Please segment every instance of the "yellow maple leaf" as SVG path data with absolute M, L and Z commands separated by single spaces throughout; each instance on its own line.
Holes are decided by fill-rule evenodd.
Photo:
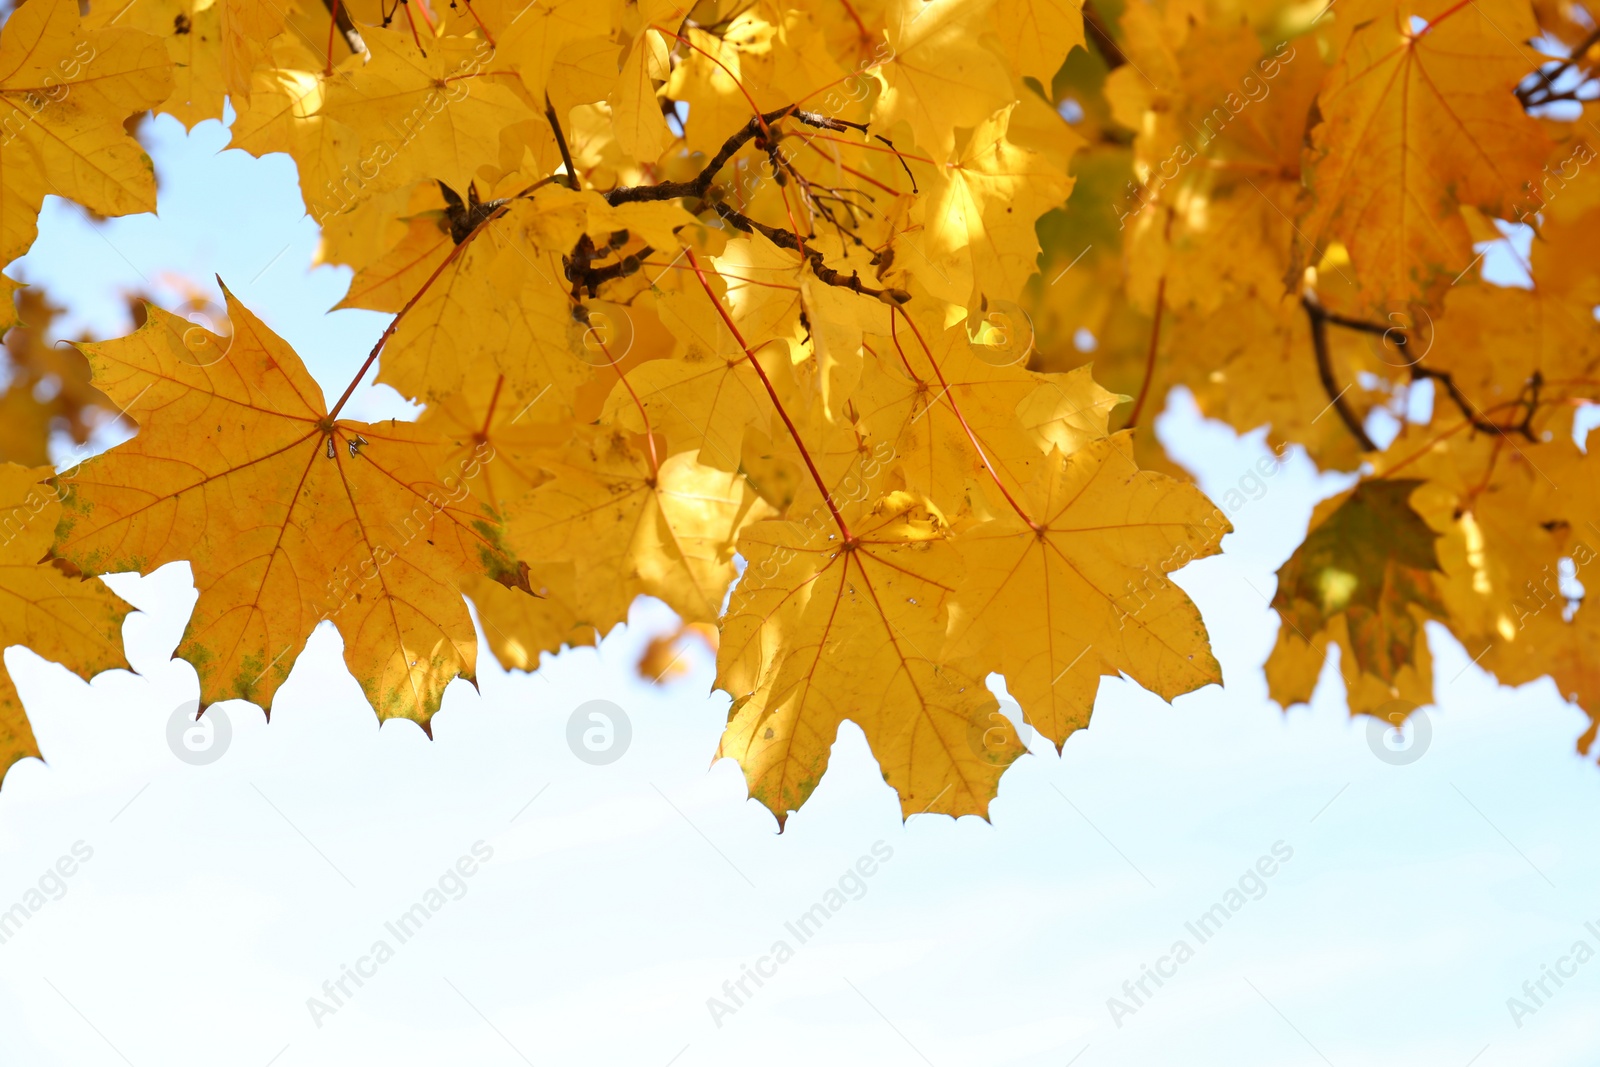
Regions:
M 933 168 L 919 212 L 912 212 L 912 226 L 899 240 L 898 260 L 911 266 L 924 286 L 941 299 L 961 306 L 976 306 L 985 294 L 994 299 L 1014 300 L 1034 272 L 1039 248 L 1034 233 L 1035 223 L 1044 213 L 1065 203 L 1072 187 L 1072 179 L 1043 153 L 1020 147 L 1007 138 L 1013 108 L 1007 106 L 977 125 L 960 146 L 953 164 Z
M 577 356 L 585 326 L 573 318 L 570 302 L 555 281 L 554 266 L 529 243 L 520 221 L 538 209 L 519 201 L 448 265 L 401 322 L 381 361 L 379 378 L 407 395 L 439 400 L 462 388 L 472 375 L 512 374 L 520 392 L 555 387 L 563 397 L 594 369 Z M 414 268 L 397 280 L 393 291 L 416 292 L 432 270 L 457 250 L 451 232 L 434 227 Z M 416 247 L 408 242 L 401 247 L 408 253 Z M 357 306 L 374 306 L 370 298 Z
M 220 72 L 224 84 L 231 95 L 247 99 L 251 93 L 254 70 L 268 57 L 271 40 L 284 30 L 288 18 L 284 8 L 271 0 L 213 0 L 219 15 L 219 30 L 221 38 Z
M 438 179 L 464 197 L 479 169 L 498 160 L 500 127 L 533 118 L 540 113 L 525 96 L 523 85 L 514 72 L 497 70 L 490 64 L 495 49 L 484 40 L 451 36 L 430 42 L 424 54 L 400 31 L 369 29 L 362 33 L 372 59 L 345 78 L 328 81 L 321 113 L 351 128 L 360 138 L 363 159 L 370 159 L 371 178 L 363 177 L 373 190 L 398 188 L 422 179 Z
M 1306 540 L 1278 573 L 1279 587 L 1272 604 L 1283 616 L 1294 616 L 1297 631 L 1316 634 L 1336 615 L 1346 616 L 1353 642 L 1350 651 L 1361 670 L 1389 682 L 1410 661 L 1421 631 L 1421 622 L 1411 610 L 1422 606 L 1441 614 L 1431 575 L 1441 572 L 1434 543 L 1436 536 L 1408 501 L 1420 483 L 1409 479 L 1372 479 L 1320 505 Z
M 1458 209 L 1468 206 L 1504 216 L 1544 164 L 1551 144 L 1536 119 L 1526 114 L 1511 91 L 1537 60 L 1519 43 L 1537 35 L 1529 8 L 1512 0 L 1421 4 L 1378 0 L 1347 12 L 1356 26 L 1317 100 L 1323 122 L 1314 129 L 1309 184 L 1313 205 L 1305 226 L 1311 241 L 1341 240 L 1357 263 L 1364 301 L 1380 314 L 1403 309 L 1413 301 L 1435 302 L 1473 260 L 1470 235 Z
M 602 633 L 623 618 L 636 595 L 651 595 L 663 600 L 688 621 L 715 621 L 725 592 L 734 577 L 733 544 L 741 527 L 769 513 L 740 475 L 700 465 L 686 452 L 659 461 L 648 446 L 630 443 L 627 435 L 602 428 L 576 435 L 569 447 L 545 456 L 544 465 L 552 477 L 537 489 L 508 524 L 508 542 L 535 572 L 557 563 L 577 566 L 575 594 L 586 619 Z
M 1016 365 L 1015 350 L 976 344 L 963 321 L 930 336 L 930 322 L 914 330 L 911 317 L 899 315 L 893 335 L 878 339 L 851 401 L 861 428 L 872 440 L 886 442 L 909 487 L 926 495 L 951 518 L 971 510 L 973 497 L 988 499 L 992 507 L 1005 507 L 988 472 L 992 470 L 1007 485 L 1025 484 L 1044 463 L 1044 440 L 1061 431 L 1069 443 L 1073 435 L 1061 428 L 1046 429 L 1061 420 L 1084 429 L 1087 437 L 1103 437 L 1106 431 L 1104 393 L 1084 374 L 1072 379 L 1043 378 Z M 1019 411 L 1030 404 L 1031 426 L 1025 426 Z
M 646 21 L 638 30 L 624 57 L 614 89 L 609 97 L 615 140 L 622 152 L 644 167 L 654 164 L 661 155 L 670 135 L 657 95 L 657 84 L 669 76 L 669 46 L 663 31 Z M 670 4 L 657 2 L 641 6 L 641 21 L 667 15 Z
M 316 58 L 293 37 L 286 35 L 278 39 L 274 57 L 282 64 L 254 70 L 250 95 L 232 98 L 236 114 L 231 130 L 232 145 L 258 156 L 284 151 L 296 160 L 303 197 L 313 219 L 326 226 L 337 216 L 383 196 L 384 190 L 377 181 L 384 152 L 375 147 L 359 154 L 357 133 L 322 112 L 329 84 L 320 71 L 307 68 Z M 350 60 L 352 68 L 360 61 Z
M 221 119 L 228 88 L 223 79 L 222 6 L 214 0 L 134 0 L 130 3 L 92 7 L 84 25 L 96 29 L 112 26 L 139 30 L 164 39 L 173 64 L 174 85 L 171 94 L 156 109 L 172 115 L 189 127 L 207 119 Z
M 547 92 L 560 103 L 562 71 L 556 69 L 566 48 L 582 41 L 586 47 L 601 46 L 612 53 L 611 79 L 616 77 L 615 48 L 609 43 L 620 22 L 620 4 L 606 0 L 476 0 L 471 11 L 490 31 L 494 45 L 493 67 L 515 71 L 534 100 L 542 100 Z M 601 99 L 606 94 L 604 89 L 583 102 Z M 469 24 L 475 19 L 464 15 L 463 21 Z
M 77 446 L 83 446 L 96 429 L 116 419 L 109 401 L 90 384 L 88 365 L 74 349 L 57 343 L 56 317 L 64 310 L 52 304 L 38 288 L 24 288 L 8 279 L 0 279 L 0 307 L 10 311 L 13 319 L 5 336 L 5 388 L 0 393 L 0 462 L 10 461 L 32 466 L 47 463 L 53 436 L 60 431 Z
M 649 360 L 631 371 L 610 392 L 604 413 L 607 421 L 636 433 L 650 432 L 664 435 L 670 452 L 693 449 L 699 464 L 727 471 L 737 471 L 744 436 L 748 426 L 767 433 L 772 406 L 756 371 L 702 291 L 662 294 L 655 302 L 655 311 L 678 342 L 672 359 Z M 787 353 L 771 348 L 756 353 L 775 372 Z
M 46 467 L 32 469 L 11 463 L 0 464 L 0 649 L 16 644 L 24 645 L 45 658 L 61 661 L 83 676 L 127 665 L 120 647 L 121 624 L 130 608 L 100 582 L 73 575 L 47 558 L 61 505 L 52 487 L 39 483 L 53 473 Z M 10 674 L 0 665 L 0 778 L 17 759 L 40 754 Z
M 100 388 L 141 424 L 135 438 L 61 476 L 64 506 L 57 536 L 57 552 L 87 572 L 150 571 L 170 561 L 189 560 L 200 596 L 177 652 L 196 666 L 204 702 L 247 698 L 267 707 L 317 622 L 331 619 L 345 640 L 345 660 L 381 717 L 402 716 L 426 725 L 452 677 L 473 678 L 477 642 L 458 584 L 470 576 L 515 574 L 496 516 L 473 497 L 470 484 L 493 459 L 492 449 L 472 448 L 410 423 L 365 424 L 334 419 L 298 356 L 229 293 L 232 340 L 214 337 L 170 313 L 151 307 L 147 323 L 128 339 L 83 345 Z
M 871 70 L 884 86 L 873 110 L 873 126 L 887 129 L 902 121 L 910 125 L 917 147 L 932 157 L 933 165 L 942 165 L 951 155 L 958 127 L 975 128 L 1014 99 L 1006 69 L 999 57 L 980 43 L 990 3 L 986 0 L 896 0 L 889 5 L 888 42 L 891 56 Z
M 848 718 L 861 727 L 906 816 L 924 812 L 985 815 L 1003 770 L 1024 751 L 1013 737 L 995 745 L 982 741 L 998 703 L 971 665 L 943 657 L 949 599 L 961 576 L 962 563 L 940 519 L 909 494 L 896 494 L 871 507 L 859 501 L 844 509 L 851 537 L 830 525 L 775 521 L 755 524 L 740 538 L 739 549 L 748 564 L 723 622 L 717 685 L 734 695 L 734 707 L 717 754 L 738 759 L 753 795 L 783 821 L 818 785 L 840 724 Z
M 1023 708 L 1029 723 L 1060 747 L 1070 733 L 1087 725 L 1101 675 L 1123 672 L 1167 700 L 1222 679 L 1196 606 L 1166 575 L 1196 559 L 1217 553 L 1231 525 L 1197 490 L 1162 474 L 1138 470 L 1131 459 L 1130 434 L 1124 433 L 1091 444 L 1068 456 L 1054 450 L 1017 498 L 1029 521 L 1009 513 L 971 530 L 958 544 L 964 566 L 952 639 L 957 646 L 1006 677 L 1008 690 Z
M 46 194 L 71 198 L 97 214 L 114 216 L 156 209 L 155 184 L 151 161 L 123 127 L 125 117 L 163 102 L 173 90 L 172 63 L 162 40 L 140 31 L 120 28 L 84 29 L 74 0 L 41 0 L 18 8 L 0 31 L 0 129 L 5 143 L 0 162 L 0 262 L 9 262 L 28 248 L 36 233 L 36 219 Z
M 1085 46 L 1082 0 L 996 0 L 990 10 L 991 26 L 1013 67 L 1022 75 L 1032 77 L 1048 87 L 1072 48 Z
M 663 90 L 669 98 L 686 102 L 692 115 L 705 116 L 705 121 L 692 124 L 685 132 L 685 144 L 690 150 L 713 154 L 727 137 L 725 132 L 749 121 L 757 107 L 765 113 L 788 101 L 778 99 L 767 85 L 769 70 L 764 58 L 770 54 L 774 27 L 748 11 L 738 16 L 726 30 L 716 35 L 695 27 L 687 28 L 688 52 L 672 71 Z

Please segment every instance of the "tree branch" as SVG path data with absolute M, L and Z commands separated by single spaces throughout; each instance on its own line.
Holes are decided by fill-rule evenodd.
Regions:
M 605 266 L 595 267 L 591 265 L 594 260 L 606 257 L 626 244 L 630 236 L 628 230 L 620 230 L 610 235 L 609 243 L 603 248 L 597 248 L 587 233 L 580 238 L 571 255 L 562 257 L 565 277 L 573 283 L 571 294 L 574 300 L 578 300 L 580 292 L 585 292 L 594 299 L 600 286 L 605 282 L 629 276 L 640 270 L 645 259 L 656 251 L 648 244 L 633 253 Z
M 799 109 L 798 105 L 791 105 L 752 118 L 729 137 L 693 180 L 671 181 L 646 186 L 622 186 L 603 194 L 609 205 L 687 199 L 694 201 L 697 213 L 710 208 L 734 227 L 746 233 L 759 232 L 779 246 L 799 253 L 820 281 L 898 307 L 912 299 L 907 291 L 895 288 L 877 289 L 862 282 L 856 270 L 847 275 L 827 265 L 820 251 L 806 247 L 804 238 L 797 232 L 761 223 L 711 197 L 714 179 L 738 151 L 753 141 L 770 156 L 777 178 L 785 177 L 771 126 L 784 118 L 791 118 L 820 130 L 869 132 L 866 125 Z M 626 243 L 627 235 L 625 230 L 604 249 L 598 249 L 588 235 L 582 237 L 564 262 L 567 279 L 572 282 L 574 300 L 584 291 L 593 299 L 602 283 L 635 273 L 654 249 L 647 247 L 605 267 L 592 267 L 591 262 Z M 571 163 L 554 112 L 547 98 L 547 113 L 570 171 Z
M 1446 393 L 1467 421 L 1480 432 L 1505 436 L 1515 432 L 1534 444 L 1539 440 L 1532 427 L 1532 419 L 1537 410 L 1543 382 L 1541 374 L 1536 370 L 1518 397 L 1518 403 L 1526 405 L 1523 417 L 1515 424 L 1507 426 L 1495 423 L 1487 418 L 1457 386 L 1450 373 L 1423 367 L 1419 364 L 1410 368 L 1413 381 L 1425 378 L 1441 383 Z
M 403 318 L 422 298 L 437 279 L 464 251 L 472 239 L 481 234 L 488 224 L 506 210 L 506 206 L 501 204 L 479 222 L 465 238 L 457 242 L 447 257 L 437 266 L 420 287 L 406 302 L 391 320 L 346 388 L 323 421 L 323 425 L 330 429 L 344 406 L 376 360 L 386 343 L 398 328 Z
M 1302 299 L 1302 304 L 1308 314 L 1319 376 L 1325 392 L 1330 398 L 1330 405 L 1336 410 L 1344 424 L 1365 451 L 1372 452 L 1379 451 L 1354 411 L 1345 403 L 1344 396 L 1349 388 L 1339 389 L 1332 370 L 1327 328 L 1329 314 L 1311 294 L 1307 292 Z
M 558 116 L 547 92 L 545 98 L 546 110 L 545 114 L 554 134 L 566 171 L 567 180 L 565 184 L 573 191 L 577 191 L 579 187 L 576 171 Z
M 1311 319 L 1313 342 L 1317 352 L 1318 366 L 1323 385 L 1347 425 L 1369 451 L 1376 449 L 1342 401 L 1343 390 L 1335 396 L 1336 383 L 1333 377 L 1328 351 L 1326 325 L 1330 323 L 1355 331 L 1377 335 L 1393 340 L 1398 348 L 1405 349 L 1411 344 L 1410 334 L 1403 327 L 1383 325 L 1349 317 L 1325 309 L 1307 292 L 1302 301 Z M 1407 367 L 1413 381 L 1428 379 L 1439 383 L 1467 422 L 1480 432 L 1505 436 L 1516 433 L 1533 443 L 1539 441 L 1531 423 L 1539 405 L 1543 379 L 1538 370 L 1530 377 L 1516 403 L 1526 405 L 1523 416 L 1516 424 L 1502 425 L 1488 419 L 1457 385 L 1451 373 L 1422 366 L 1420 359 Z
M 845 547 L 852 551 L 856 543 L 848 525 L 834 500 L 833 495 L 816 466 L 799 432 L 781 401 L 770 379 L 750 348 L 728 311 L 712 290 L 692 249 L 686 249 L 689 265 L 696 275 L 708 298 L 760 379 L 775 409 L 783 421 L 835 522 Z
M 361 54 L 367 51 L 363 38 L 351 19 L 345 4 L 338 0 L 323 0 L 323 4 L 329 11 L 331 20 L 338 28 L 352 54 Z
M 849 277 L 826 265 L 821 252 L 804 246 L 792 231 L 760 223 L 718 202 L 711 205 L 718 215 L 743 232 L 759 232 L 779 246 L 799 252 L 811 266 L 815 276 L 826 284 L 844 288 L 862 295 L 872 297 L 892 306 L 900 306 L 909 301 L 912 295 L 901 289 L 876 289 L 862 283 L 854 270 Z
M 694 179 L 687 181 L 670 181 L 648 186 L 625 186 L 614 189 L 604 195 L 612 207 L 622 203 L 658 201 L 682 198 L 704 199 L 716 176 L 731 158 L 746 144 L 759 137 L 764 138 L 764 131 L 782 118 L 791 116 L 804 123 L 817 128 L 838 131 L 856 129 L 865 132 L 865 126 L 802 110 L 795 104 L 753 118 L 743 127 L 728 138 L 723 145 Z
M 1088 0 L 1083 4 L 1082 11 L 1086 30 L 1090 31 L 1085 35 L 1110 71 L 1127 64 L 1126 57 L 1110 34 L 1094 0 Z
M 1555 89 L 1554 81 L 1573 68 L 1588 51 L 1600 41 L 1600 28 L 1597 28 L 1569 52 L 1568 57 L 1560 61 L 1550 70 L 1536 70 L 1525 79 L 1523 84 L 1516 87 L 1515 94 L 1521 104 L 1526 108 L 1545 105 L 1562 99 L 1580 100 L 1575 91 L 1587 80 L 1588 70 L 1584 70 L 1584 77 L 1577 86 L 1560 92 Z
M 465 204 L 456 192 L 439 180 L 437 184 L 446 203 L 446 217 L 450 224 L 452 240 L 457 245 L 462 244 L 475 230 L 479 224 L 508 202 L 507 197 L 487 202 L 478 202 L 475 186 L 468 186 L 468 198 Z
M 1167 276 L 1163 273 L 1158 281 L 1151 332 L 1147 353 L 1143 380 L 1138 394 L 1123 429 L 1131 429 L 1137 425 L 1150 390 L 1155 373 L 1155 365 L 1158 352 L 1162 320 L 1164 311 L 1164 298 Z

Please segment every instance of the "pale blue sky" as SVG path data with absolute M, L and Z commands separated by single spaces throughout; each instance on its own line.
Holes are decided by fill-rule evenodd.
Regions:
M 905 825 L 856 728 L 841 731 L 830 774 L 781 836 L 728 761 L 708 766 L 727 707 L 700 653 L 687 677 L 659 690 L 636 682 L 630 667 L 646 639 L 671 625 L 662 607 L 645 602 L 600 648 L 562 655 L 536 675 L 504 674 L 484 655 L 480 691 L 454 683 L 429 743 L 411 723 L 378 725 L 322 628 L 279 694 L 270 728 L 257 708 L 227 703 L 232 743 L 215 764 L 190 767 L 167 749 L 166 722 L 197 691 L 192 669 L 170 658 L 194 596 L 184 565 L 110 583 L 143 610 L 124 629 L 133 669 L 84 682 L 18 648 L 6 653 L 51 764 L 18 764 L 0 792 L 0 911 L 21 899 L 79 840 L 94 853 L 0 950 L 0 1064 L 33 1067 L 394 1064 L 845 1065 L 1406 1065 L 1591 1065 L 1600 1039 L 1600 960 L 1587 963 L 1518 1027 L 1505 1003 L 1582 938 L 1600 950 L 1600 860 L 1591 842 L 1600 813 L 1600 772 L 1572 752 L 1586 719 L 1545 684 L 1502 690 L 1445 635 L 1434 633 L 1439 700 L 1426 753 L 1405 767 L 1377 759 L 1330 669 L 1314 703 L 1285 714 L 1267 701 L 1260 667 L 1276 632 L 1265 598 L 1321 492 L 1311 467 L 1297 456 L 1237 515 L 1223 553 L 1180 574 L 1209 624 L 1227 683 L 1167 705 L 1127 681 L 1105 680 L 1092 729 L 1019 761 L 1004 778 L 991 823 L 921 815 Z M 317 243 L 287 159 L 223 151 L 227 130 L 208 122 L 189 136 L 164 116 L 146 132 L 163 181 L 159 214 L 91 225 L 75 206 L 49 201 L 35 250 L 13 271 L 70 305 L 72 322 L 104 334 L 126 329 L 121 294 L 216 274 L 300 352 L 325 389 L 338 393 L 383 326 L 380 315 L 329 309 L 349 282 L 345 269 L 308 269 Z M 1205 488 L 1220 496 L 1267 453 L 1260 440 L 1205 423 L 1178 397 L 1159 425 Z M 617 702 L 632 721 L 633 746 L 608 767 L 583 764 L 565 746 L 568 715 L 591 698 Z M 1280 841 L 1293 855 L 1204 946 L 1185 929 Z M 493 855 L 405 945 L 384 930 L 481 841 Z M 785 930 L 880 841 L 893 854 L 804 945 Z M 1181 939 L 1196 953 L 1118 1026 L 1106 1004 Z M 715 1021 L 706 1004 L 782 938 L 795 951 L 736 1012 Z M 307 1005 L 382 938 L 395 950 L 332 1015 Z M 404 410 L 392 393 L 376 391 L 352 415 Z

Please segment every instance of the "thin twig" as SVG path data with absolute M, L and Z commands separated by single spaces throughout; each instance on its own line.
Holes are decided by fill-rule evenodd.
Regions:
M 1493 423 L 1460 389 L 1450 372 L 1424 367 L 1419 359 L 1407 366 L 1412 381 L 1425 379 L 1437 382 L 1468 423 L 1480 432 L 1502 436 L 1517 434 L 1532 442 L 1539 441 L 1532 422 L 1540 403 L 1540 395 L 1544 382 L 1540 373 L 1536 370 L 1526 383 L 1515 404 L 1524 407 L 1523 416 L 1514 424 Z M 1406 329 L 1349 317 L 1324 309 L 1312 294 L 1308 293 L 1302 299 L 1312 323 L 1313 343 L 1317 350 L 1319 372 L 1323 385 L 1347 425 L 1357 432 L 1354 413 L 1345 406 L 1332 373 L 1328 350 L 1326 327 L 1329 323 L 1351 330 L 1379 336 L 1392 341 L 1401 350 L 1409 349 L 1414 340 Z M 1376 450 L 1363 430 L 1356 434 L 1368 451 Z
M 800 252 L 805 260 L 810 263 L 815 276 L 826 284 L 848 289 L 861 295 L 872 297 L 897 308 L 910 300 L 910 294 L 900 289 L 877 289 L 863 284 L 854 270 L 848 278 L 825 264 L 820 250 L 804 248 L 801 241 L 790 231 L 764 224 L 749 218 L 719 202 L 712 205 L 719 215 L 735 227 L 745 232 L 759 232 L 781 247 Z
M 716 176 L 738 150 L 782 118 L 791 116 L 808 125 L 841 132 L 851 129 L 862 129 L 861 125 L 802 110 L 793 104 L 751 119 L 747 124 L 729 138 L 695 178 L 688 181 L 670 181 L 647 186 L 625 186 L 616 188 L 604 195 L 612 206 L 624 203 L 667 200 L 683 198 L 701 199 L 706 196 Z
M 367 50 L 360 32 L 354 24 L 345 5 L 338 0 L 323 0 L 324 5 L 329 11 L 332 25 L 337 26 L 352 54 L 364 54 Z M 331 66 L 331 53 L 328 60 Z
M 1086 30 L 1092 31 L 1085 35 L 1106 64 L 1108 70 L 1113 70 L 1128 63 L 1126 57 L 1111 35 L 1102 16 L 1093 0 L 1087 0 L 1081 8 Z
M 576 192 L 579 188 L 577 174 L 557 113 L 547 92 L 545 95 L 546 117 L 553 131 L 566 171 L 568 188 Z
M 1577 89 L 1587 80 L 1588 72 L 1586 67 L 1579 85 L 1558 93 L 1554 86 L 1555 80 L 1573 68 L 1584 55 L 1600 41 L 1600 27 L 1596 29 L 1570 51 L 1568 57 L 1557 62 L 1553 68 L 1547 71 L 1542 69 L 1536 70 L 1526 77 L 1526 85 L 1519 85 L 1515 92 L 1520 103 L 1526 108 L 1545 105 L 1563 99 L 1587 99 L 1576 96 Z
M 396 314 L 380 336 L 356 374 L 327 415 L 325 422 L 330 427 L 378 357 L 384 346 L 397 329 L 402 319 L 421 299 L 437 279 L 464 251 L 472 239 L 482 232 L 486 226 L 506 210 L 508 206 L 503 204 L 480 222 L 466 238 L 456 244 L 454 248 Z
M 773 384 L 725 307 L 712 290 L 692 249 L 685 248 L 687 259 L 706 294 L 762 383 L 771 401 L 794 441 L 801 457 L 834 520 L 846 549 L 853 550 L 856 543 L 848 525 L 813 460 L 799 432 L 781 401 Z
M 1132 428 L 1137 425 L 1153 381 L 1163 315 L 1166 277 L 1164 273 L 1158 281 L 1152 325 L 1143 381 L 1124 429 Z
M 1308 314 L 1319 377 L 1332 406 L 1336 411 L 1347 428 L 1366 452 L 1379 451 L 1366 431 L 1361 421 L 1344 400 L 1346 390 L 1339 387 L 1333 373 L 1327 329 L 1329 318 L 1328 313 L 1309 291 L 1303 296 L 1302 304 Z

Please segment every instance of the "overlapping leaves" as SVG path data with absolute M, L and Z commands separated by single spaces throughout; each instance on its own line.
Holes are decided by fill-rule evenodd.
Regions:
M 58 432 L 83 442 L 102 398 L 139 427 L 133 439 L 61 475 L 5 551 L 24 622 L 4 633 L 86 672 L 115 665 L 116 599 L 79 576 L 189 562 L 200 598 L 178 650 L 200 673 L 203 700 L 271 700 L 317 624 L 330 622 L 377 713 L 427 723 L 452 678 L 473 679 L 479 639 L 514 669 L 608 631 L 638 595 L 659 596 L 690 624 L 719 626 L 718 684 L 734 701 L 721 747 L 781 821 L 815 790 L 842 722 L 861 726 L 904 812 L 984 813 L 1021 744 L 995 724 L 990 675 L 1001 675 L 1032 726 L 1057 745 L 1088 722 L 1103 676 L 1125 676 L 1168 700 L 1222 679 L 1197 609 L 1169 575 L 1219 548 L 1229 518 L 1177 478 L 1148 431 L 1162 395 L 1185 384 L 1204 410 L 1365 479 L 1320 510 L 1272 601 L 1285 625 L 1267 672 L 1281 701 L 1306 700 L 1333 643 L 1356 711 L 1429 699 L 1426 621 L 1444 621 L 1511 681 L 1547 673 L 1595 709 L 1600 683 L 1583 649 L 1595 620 L 1551 574 L 1586 566 L 1600 519 L 1571 430 L 1574 404 L 1594 395 L 1599 285 L 1573 262 L 1595 237 L 1600 198 L 1579 180 L 1592 157 L 1579 122 L 1547 110 L 1589 59 L 1554 66 L 1535 52 L 1573 29 L 1515 0 L 1453 5 L 1361 0 L 1339 10 L 1167 0 L 1110 11 L 1057 0 L 911 0 L 839 5 L 571 2 L 373 5 L 137 0 L 113 8 L 28 0 L 0 31 L 0 95 L 11 109 L 0 154 L 5 259 L 27 248 L 44 195 L 59 194 L 102 216 L 154 209 L 154 178 L 123 120 L 150 107 L 190 124 L 232 111 L 236 147 L 292 157 L 327 260 L 355 272 L 345 304 L 395 315 L 375 352 L 377 380 L 426 406 L 416 422 L 355 423 L 340 416 L 357 382 L 330 404 L 298 355 L 230 294 L 228 338 L 155 308 L 132 336 L 83 346 L 93 378 L 14 331 L 16 421 L 5 453 L 37 464 Z M 1476 276 L 1477 249 L 1520 222 L 1538 225 L 1531 289 L 1493 287 Z M 8 689 L 0 697 L 0 761 L 35 751 Z M 23 508 L 45 471 L 10 468 L 0 494 Z

